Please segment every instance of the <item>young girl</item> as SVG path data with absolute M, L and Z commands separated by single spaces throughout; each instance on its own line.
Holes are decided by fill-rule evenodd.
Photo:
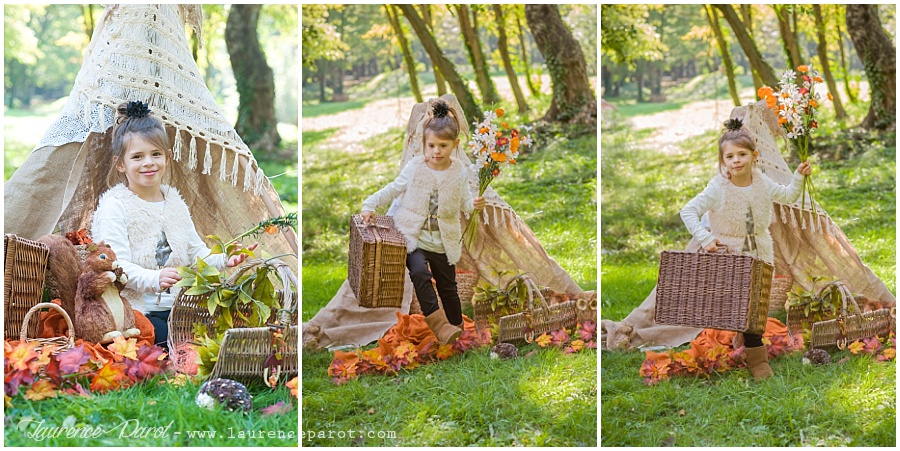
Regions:
M 483 210 L 485 202 L 482 197 L 473 198 L 468 181 L 468 169 L 464 163 L 450 156 L 459 143 L 459 120 L 445 101 L 439 99 L 430 102 L 423 130 L 424 155 L 414 157 L 405 167 L 394 181 L 365 200 L 362 207 L 362 217 L 368 224 L 374 221 L 376 208 L 399 197 L 399 208 L 393 217 L 396 228 L 406 237 L 408 253 L 406 263 L 427 324 L 442 344 L 454 341 L 461 335 L 462 316 L 455 278 L 455 266 L 461 255 L 461 230 L 459 211 L 471 212 Z M 444 308 L 439 308 L 437 296 L 432 286 L 433 277 Z
M 705 251 L 714 252 L 723 249 L 730 253 L 740 253 L 755 256 L 769 263 L 774 261 L 773 242 L 768 230 L 772 215 L 772 202 L 790 203 L 798 199 L 801 193 L 803 176 L 811 174 L 810 164 L 806 161 L 797 168 L 792 182 L 788 187 L 778 184 L 760 172 L 755 165 L 758 155 L 754 140 L 738 119 L 732 119 L 725 123 L 727 129 L 719 141 L 719 174 L 711 180 L 703 192 L 691 200 L 681 211 L 681 217 L 686 226 Z M 743 334 L 749 370 L 755 379 L 765 379 L 773 374 L 768 362 L 767 352 L 761 340 L 762 336 L 755 334 Z M 708 211 L 710 230 L 701 225 L 701 216 Z
M 113 130 L 111 167 L 107 175 L 107 184 L 111 188 L 100 197 L 98 207 L 93 216 L 92 235 L 95 241 L 104 241 L 111 246 L 128 277 L 127 284 L 121 294 L 153 323 L 156 344 L 165 346 L 168 334 L 167 320 L 176 294 L 172 288 L 181 278 L 175 268 L 193 264 L 199 256 L 219 270 L 240 264 L 246 255 L 233 257 L 226 263 L 224 254 L 212 255 L 196 231 L 187 206 L 176 189 L 161 183 L 171 160 L 169 140 L 163 124 L 151 115 L 148 106 L 139 101 L 119 104 Z

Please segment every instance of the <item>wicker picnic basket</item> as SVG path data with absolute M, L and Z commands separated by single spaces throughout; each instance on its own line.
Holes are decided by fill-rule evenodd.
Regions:
M 286 346 L 283 356 L 283 373 L 290 377 L 298 375 L 298 341 L 297 294 L 294 289 L 297 285 L 297 279 L 288 266 L 279 260 L 254 259 L 246 262 L 228 278 L 228 283 L 233 284 L 245 272 L 262 264 L 270 265 L 278 272 L 283 284 L 283 289 L 275 292 L 282 305 L 281 310 L 273 311 L 268 321 L 269 327 L 246 327 L 247 323 L 235 311 L 234 316 L 234 326 L 225 333 L 211 378 L 222 377 L 244 380 L 252 380 L 264 376 L 264 366 L 266 359 L 273 353 L 273 334 L 276 329 L 282 329 Z M 193 296 L 185 295 L 183 290 L 177 296 L 168 319 L 168 347 L 173 352 L 177 352 L 184 343 L 194 341 L 194 323 L 205 324 L 209 331 L 215 330 L 216 316 L 210 314 L 207 306 L 208 294 Z M 173 358 L 172 363 L 177 371 L 184 371 L 185 365 L 177 358 Z M 251 313 L 251 307 L 249 303 L 240 306 L 241 313 L 248 318 Z M 277 320 L 279 325 L 272 324 Z
M 499 320 L 505 313 L 499 308 L 495 308 L 492 304 L 496 301 L 496 296 L 487 296 L 481 299 L 473 295 L 472 299 L 474 320 L 477 331 L 487 330 L 493 326 L 499 324 Z M 538 292 L 538 296 L 542 303 L 534 307 L 544 307 L 543 301 L 545 297 L 542 291 L 527 274 L 522 274 L 508 282 L 498 295 L 502 293 L 509 293 L 512 287 L 518 280 L 522 280 L 528 288 L 529 292 L 529 297 L 533 298 L 534 292 Z M 514 314 L 524 311 L 527 307 L 524 302 L 519 302 L 518 299 L 510 297 L 506 306 L 506 314 Z
M 39 352 L 45 345 L 52 345 L 57 347 L 50 354 L 55 355 L 75 347 L 75 335 L 74 326 L 69 315 L 59 305 L 52 303 L 38 303 L 28 310 L 23 321 L 19 339 L 23 342 L 37 342 L 41 344 L 34 349 Z M 28 338 L 28 334 L 25 326 L 34 314 L 45 308 L 53 309 L 61 313 L 68 326 L 67 336 L 47 338 Z
M 406 240 L 394 225 L 392 216 L 376 216 L 375 226 L 367 225 L 363 222 L 362 215 L 352 215 L 350 222 L 350 241 L 348 259 L 348 280 L 353 291 L 362 307 L 375 308 L 383 307 L 400 308 L 402 304 L 405 276 L 407 249 Z
M 770 292 L 774 269 L 772 265 L 752 256 L 720 253 L 702 253 L 678 251 L 662 251 L 656 297 L 655 317 L 657 323 L 662 324 L 729 330 L 760 334 L 765 330 Z
M 785 309 L 788 298 L 788 294 L 793 286 L 793 277 L 778 274 L 774 277 L 770 294 L 770 299 L 768 309 L 769 315 Z
M 853 295 L 843 283 L 837 281 L 829 284 L 820 291 L 819 297 L 822 298 L 826 290 L 831 290 L 831 295 L 841 297 L 842 305 L 837 318 L 814 323 L 812 327 L 810 347 L 826 349 L 831 348 L 843 348 L 848 344 L 856 340 L 875 336 L 886 337 L 891 331 L 895 321 L 895 311 L 891 309 L 881 309 L 863 313 Z M 848 299 L 856 311 L 851 312 L 848 303 Z
M 48 262 L 49 250 L 45 244 L 22 238 L 12 234 L 6 234 L 4 238 L 5 257 L 4 264 L 4 335 L 6 339 L 17 339 L 20 335 L 20 330 L 24 330 L 28 336 L 38 336 L 40 324 L 38 317 L 30 317 L 30 322 L 24 323 L 29 311 L 42 300 L 45 274 Z
M 557 304 L 548 306 L 540 289 L 529 291 L 529 296 L 525 304 L 525 310 L 519 313 L 499 317 L 499 342 L 513 343 L 530 342 L 538 335 L 563 328 L 570 328 L 576 325 L 577 319 L 577 301 L 567 301 Z M 535 292 L 541 301 L 541 307 L 535 307 Z M 527 280 L 533 284 L 534 282 L 529 279 Z
M 457 289 L 460 302 L 463 306 L 471 303 L 474 295 L 474 286 L 478 283 L 479 276 L 476 272 L 463 270 L 457 270 L 456 275 Z M 413 289 L 412 300 L 410 305 L 409 314 L 421 314 L 422 310 L 417 295 Z M 432 279 L 432 287 L 437 291 L 434 279 Z M 438 294 L 438 302 L 441 307 L 442 302 Z

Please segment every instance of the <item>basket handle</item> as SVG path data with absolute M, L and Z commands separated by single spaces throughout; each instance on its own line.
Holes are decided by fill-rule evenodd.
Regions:
M 63 317 L 66 321 L 68 326 L 68 340 L 72 347 L 74 347 L 75 339 L 74 327 L 70 317 L 67 312 L 58 305 L 53 303 L 38 303 L 29 309 L 23 320 L 23 325 L 20 332 L 20 341 L 26 341 L 27 337 L 27 327 L 30 319 L 33 314 L 41 309 L 46 308 L 54 309 L 61 313 Z
M 279 312 L 278 317 L 282 324 L 286 325 L 291 322 L 291 315 L 294 308 L 293 303 L 294 291 L 292 287 L 296 287 L 298 283 L 297 279 L 286 263 L 278 259 L 264 259 L 260 258 L 247 261 L 233 274 L 227 280 L 227 284 L 233 284 L 248 270 L 261 264 L 265 264 L 275 269 L 282 281 L 283 287 L 282 291 L 283 295 L 283 305 Z
M 848 298 L 855 309 L 856 315 L 861 315 L 862 311 L 855 299 L 855 298 L 845 284 L 840 281 L 835 281 L 828 284 L 819 291 L 818 297 L 821 299 L 824 293 L 830 289 L 831 290 L 837 289 L 841 296 L 842 300 L 842 305 L 840 314 L 838 315 L 845 316 L 851 315 L 848 306 Z

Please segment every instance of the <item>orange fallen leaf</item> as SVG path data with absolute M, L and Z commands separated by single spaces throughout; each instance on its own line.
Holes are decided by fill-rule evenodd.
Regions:
M 105 392 L 117 388 L 121 385 L 120 382 L 125 376 L 119 367 L 109 360 L 98 372 L 91 382 L 90 385 L 90 390 L 98 392 Z
M 31 401 L 38 401 L 49 398 L 54 398 L 57 396 L 56 385 L 45 379 L 41 379 L 34 383 L 25 394 L 24 398 Z
M 108 349 L 114 353 L 113 357 L 115 361 L 120 362 L 124 360 L 122 357 L 128 358 L 132 360 L 137 360 L 137 353 L 136 340 L 134 337 L 127 340 L 123 337 L 120 336 L 115 338 L 113 344 L 109 345 Z

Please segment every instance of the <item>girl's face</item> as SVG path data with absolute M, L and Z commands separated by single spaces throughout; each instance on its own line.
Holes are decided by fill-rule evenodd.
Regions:
M 128 187 L 140 195 L 142 193 L 151 193 L 158 192 L 167 164 L 165 149 L 160 149 L 138 135 L 131 134 L 121 160 L 117 162 L 116 166 L 119 171 L 124 173 L 128 182 Z
M 431 169 L 440 170 L 444 170 L 450 167 L 451 162 L 450 157 L 453 150 L 459 144 L 459 138 L 452 140 L 440 138 L 430 131 L 426 130 L 424 134 L 424 152 L 426 163 Z
M 726 141 L 723 145 L 722 157 L 725 166 L 731 176 L 741 178 L 750 176 L 752 168 L 752 164 L 756 159 L 758 155 L 758 151 L 748 149 Z

